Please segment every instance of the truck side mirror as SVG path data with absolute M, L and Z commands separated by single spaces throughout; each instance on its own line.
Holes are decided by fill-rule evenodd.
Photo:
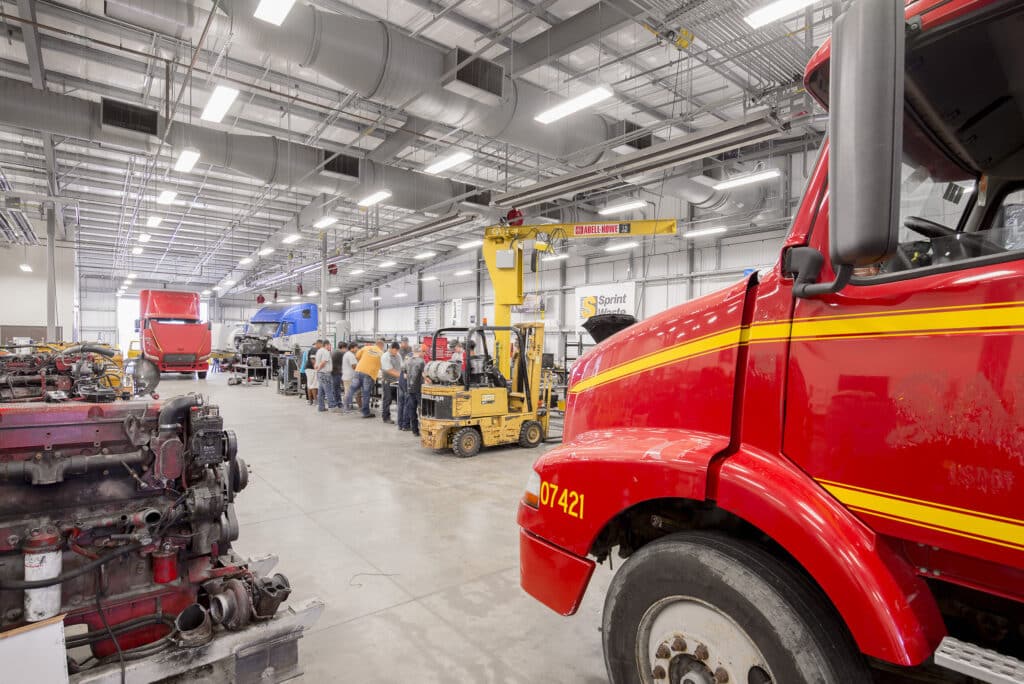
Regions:
M 903 4 L 886 0 L 855 0 L 836 21 L 833 28 L 830 67 L 829 108 L 830 112 L 829 217 L 830 255 L 837 279 L 830 283 L 806 284 L 793 292 L 798 296 L 813 296 L 838 291 L 847 284 L 855 267 L 877 263 L 894 254 L 898 245 L 904 94 L 905 21 Z
M 140 319 L 135 319 L 134 324 L 134 332 L 139 333 L 140 331 Z

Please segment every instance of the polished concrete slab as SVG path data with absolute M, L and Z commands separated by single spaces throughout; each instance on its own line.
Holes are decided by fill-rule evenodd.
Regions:
M 301 398 L 280 396 L 272 387 L 227 386 L 223 375 L 212 375 L 205 382 L 166 375 L 158 391 L 165 396 L 200 390 L 221 406 L 226 426 L 238 433 L 239 453 L 252 467 L 250 485 L 238 498 L 241 533 L 236 548 L 243 554 L 274 552 L 294 588 L 293 598 L 320 597 L 328 606 L 316 628 L 299 643 L 305 682 L 572 682 L 596 684 L 606 681 L 599 632 L 602 603 L 611 572 L 599 566 L 579 614 L 568 619 L 558 616 L 526 595 L 518 585 L 518 529 L 515 522 L 516 505 L 538 450 L 506 449 L 486 450 L 470 460 L 422 449 L 414 437 L 380 421 L 332 413 L 319 414 Z

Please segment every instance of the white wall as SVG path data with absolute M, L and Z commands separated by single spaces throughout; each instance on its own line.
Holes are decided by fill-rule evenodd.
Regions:
M 24 247 L 0 248 L 0 306 L 0 323 L 12 325 L 46 325 L 47 284 L 46 247 Z M 57 243 L 55 254 L 56 264 L 57 325 L 62 326 L 65 338 L 70 339 L 73 327 L 75 270 L 73 249 L 70 243 Z M 27 262 L 33 269 L 31 273 L 22 272 L 18 266 Z

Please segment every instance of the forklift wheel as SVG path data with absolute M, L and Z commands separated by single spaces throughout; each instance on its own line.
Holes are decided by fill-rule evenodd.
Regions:
M 521 427 L 518 443 L 520 447 L 527 448 L 535 448 L 543 441 L 543 430 L 541 424 L 536 421 L 526 421 Z
M 475 456 L 480 450 L 482 442 L 482 438 L 480 432 L 473 427 L 466 427 L 457 431 L 453 437 L 452 444 L 452 450 L 455 455 L 464 458 Z

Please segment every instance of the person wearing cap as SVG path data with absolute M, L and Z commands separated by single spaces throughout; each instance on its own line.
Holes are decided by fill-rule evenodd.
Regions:
M 381 358 L 382 384 L 382 418 L 384 423 L 393 423 L 390 413 L 390 407 L 395 398 L 395 390 L 393 383 L 397 382 L 401 372 L 402 358 L 399 352 L 401 346 L 396 342 L 392 342 L 387 353 Z

